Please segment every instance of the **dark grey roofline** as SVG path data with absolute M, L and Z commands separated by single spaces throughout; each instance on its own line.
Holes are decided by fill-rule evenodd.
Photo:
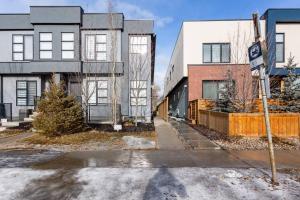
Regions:
M 78 7 L 83 8 L 80 6 L 67 6 L 69 5 L 63 6 L 64 5 L 58 6 L 53 6 L 55 5 L 51 6 L 44 6 L 40 5 L 42 6 L 28 6 L 31 7 Z
M 300 8 L 269 8 L 261 15 L 260 19 L 265 19 L 265 17 L 269 11 L 276 10 L 300 10 Z
M 30 13 L 0 13 L 0 15 L 30 15 Z

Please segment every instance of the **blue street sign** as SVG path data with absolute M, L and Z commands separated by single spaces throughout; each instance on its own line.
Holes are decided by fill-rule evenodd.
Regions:
M 258 69 L 259 69 L 260 66 L 264 64 L 263 59 L 263 57 L 261 45 L 260 41 L 259 41 L 255 43 L 250 47 L 248 49 L 249 61 L 250 63 L 251 71 Z

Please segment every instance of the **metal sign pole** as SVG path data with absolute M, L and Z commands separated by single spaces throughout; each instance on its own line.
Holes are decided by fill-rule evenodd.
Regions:
M 259 72 L 261 88 L 262 100 L 264 111 L 265 124 L 268 140 L 269 153 L 271 166 L 272 174 L 272 181 L 273 183 L 277 183 L 276 171 L 275 160 L 273 144 L 272 139 L 271 129 L 269 115 L 267 98 L 266 91 L 264 65 L 261 65 L 259 69 Z M 255 32 L 255 40 L 257 43 L 260 39 L 260 31 L 258 15 L 259 14 L 255 13 L 253 15 L 254 28 Z

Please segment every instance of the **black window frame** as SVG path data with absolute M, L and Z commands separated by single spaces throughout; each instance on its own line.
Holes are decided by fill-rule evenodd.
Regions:
M 75 33 L 73 32 L 61 32 L 61 59 L 64 60 L 74 60 L 75 58 Z M 66 34 L 64 33 L 71 34 L 69 33 L 73 34 L 73 41 L 64 41 L 63 38 L 63 34 Z M 73 43 L 73 50 L 63 50 L 63 43 Z M 63 58 L 63 52 L 73 52 L 73 58 Z
M 202 80 L 202 97 L 203 99 L 214 100 L 219 100 L 223 98 L 220 98 L 219 84 L 222 83 L 226 83 L 227 80 Z M 204 95 L 204 83 L 206 82 L 213 82 L 217 83 L 217 89 L 218 87 L 217 95 L 217 99 L 205 98 Z M 235 80 L 233 80 L 233 84 L 236 91 L 236 87 Z
M 108 93 L 108 87 L 109 81 L 107 80 L 88 80 L 87 82 L 87 86 L 85 87 L 89 87 L 89 83 L 91 82 L 95 82 L 96 86 L 95 85 L 96 89 L 95 91 L 96 93 L 96 103 L 90 103 L 88 102 L 89 105 L 104 105 L 108 104 L 108 99 L 109 101 L 108 96 L 109 96 Z M 100 81 L 106 81 L 107 83 L 107 87 L 106 89 L 102 88 L 98 88 L 98 82 Z M 107 96 L 105 97 L 99 97 L 98 94 L 98 90 L 106 90 L 107 92 Z M 99 103 L 98 99 L 100 98 L 101 99 L 107 99 L 106 103 Z M 89 91 L 89 88 L 87 88 L 87 91 Z
M 34 57 L 34 35 L 32 34 L 12 34 L 12 61 L 32 61 Z M 32 37 L 32 59 L 26 59 L 25 56 L 25 37 L 28 36 Z M 14 44 L 22 44 L 23 51 L 14 51 Z M 23 42 L 21 43 L 15 43 L 14 40 L 14 36 L 22 36 L 23 40 Z M 23 57 L 23 59 L 21 60 L 15 60 L 14 58 L 14 54 L 16 53 L 22 53 Z
M 108 59 L 107 52 L 108 54 L 107 47 L 107 34 L 89 34 L 85 34 L 85 59 L 88 61 L 105 62 L 107 62 L 107 57 Z M 95 43 L 94 44 L 94 59 L 92 59 L 88 58 L 87 51 L 88 53 L 88 45 L 87 40 L 88 36 L 93 36 L 94 38 Z M 106 51 L 97 51 L 97 44 L 105 44 L 106 46 Z M 106 57 L 105 60 L 97 60 L 97 53 L 105 53 Z M 97 36 L 102 36 L 104 35 L 106 37 L 106 41 L 105 43 L 103 42 L 97 42 Z
M 53 60 L 53 37 L 53 33 L 51 32 L 39 32 L 39 59 L 42 60 Z M 51 42 L 51 50 L 41 50 L 41 43 L 44 42 Z M 41 52 L 44 51 L 51 51 L 51 58 L 41 58 Z M 52 38 L 51 40 L 45 40 L 41 41 L 41 34 L 51 34 L 51 38 Z
M 231 63 L 231 43 L 203 43 L 202 46 L 202 62 L 205 63 Z M 213 62 L 213 53 L 212 46 L 214 45 L 219 45 L 220 47 L 220 53 L 219 51 L 220 58 L 220 62 Z M 229 45 L 229 57 L 228 61 L 223 61 L 222 50 L 222 46 L 225 45 L 223 46 L 228 45 Z M 209 45 L 210 47 L 210 61 L 204 61 L 204 47 L 205 45 Z
M 275 36 L 275 59 L 276 63 L 285 63 L 285 33 L 279 32 L 280 33 L 276 33 Z M 278 61 L 277 58 L 276 54 L 277 50 L 277 44 L 282 44 L 283 48 L 282 55 L 283 60 Z M 282 35 L 283 37 L 283 42 L 277 42 L 276 38 L 277 36 L 278 35 Z
M 36 88 L 36 92 L 35 92 L 37 96 L 37 81 L 35 80 L 17 80 L 16 83 L 16 106 L 34 106 L 34 101 L 32 105 L 28 104 L 29 100 L 29 96 L 28 83 L 30 82 L 35 83 Z M 18 82 L 26 82 L 26 89 L 18 89 Z M 18 97 L 18 91 L 20 90 L 24 90 L 22 91 L 26 90 L 26 97 Z M 26 105 L 19 105 L 18 103 L 18 99 L 26 99 Z M 35 95 L 34 97 L 36 97 Z
M 147 84 L 148 84 L 147 80 L 130 80 L 130 107 L 131 106 L 147 106 L 147 98 L 148 100 L 147 93 L 147 87 L 148 89 Z M 136 90 L 137 89 L 146 90 L 146 97 L 133 97 L 131 96 L 132 92 L 131 92 L 132 90 Z M 133 82 L 135 81 L 138 82 L 136 81 L 141 82 L 139 81 L 145 82 L 145 88 L 131 87 L 132 85 L 131 83 Z M 139 103 L 139 99 L 145 99 L 146 101 L 145 100 L 146 104 L 144 105 L 140 105 Z M 137 105 L 136 104 L 132 104 L 132 98 L 136 98 L 137 100 Z

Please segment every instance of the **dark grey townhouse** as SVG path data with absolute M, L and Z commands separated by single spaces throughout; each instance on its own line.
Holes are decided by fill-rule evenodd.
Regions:
M 11 110 L 12 119 L 19 119 L 20 110 L 34 109 L 36 101 L 49 86 L 49 82 L 53 73 L 57 82 L 63 81 L 67 92 L 79 98 L 82 103 L 88 105 L 88 116 L 90 120 L 109 119 L 111 115 L 112 96 L 117 99 L 118 112 L 122 118 L 138 115 L 147 121 L 151 121 L 151 90 L 153 82 L 155 51 L 155 35 L 153 31 L 154 22 L 150 20 L 125 20 L 123 13 L 87 13 L 79 6 L 31 6 L 30 13 L 22 14 L 0 14 L 0 80 L 1 110 L 5 109 L 7 116 Z

